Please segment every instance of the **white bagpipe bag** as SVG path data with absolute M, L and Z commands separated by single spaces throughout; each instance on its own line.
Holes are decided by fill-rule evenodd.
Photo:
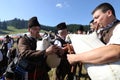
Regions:
M 86 69 L 88 73 L 88 74 L 92 80 L 120 80 L 120 61 L 116 62 L 107 64 L 98 65 L 90 64 L 85 64 Z M 82 34 L 69 34 L 69 37 L 71 40 L 75 53 L 81 53 L 87 51 L 103 46 L 105 46 L 99 39 L 97 36 L 97 34 L 98 33 L 94 32 L 93 33 L 88 35 Z
M 49 67 L 54 68 L 56 67 L 60 64 L 61 58 L 57 56 L 59 55 L 54 54 L 50 54 L 49 56 L 48 54 L 46 61 Z M 37 46 L 36 50 L 45 50 L 46 49 L 51 45 L 50 41 L 48 37 L 46 37 L 41 40 L 37 41 Z

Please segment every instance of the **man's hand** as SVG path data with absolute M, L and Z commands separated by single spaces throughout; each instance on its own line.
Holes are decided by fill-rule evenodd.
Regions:
M 71 44 L 65 44 L 63 48 L 63 50 L 68 52 L 70 54 L 75 54 L 73 47 Z
M 75 56 L 77 55 L 73 54 L 67 54 L 67 60 L 68 60 L 70 64 L 74 64 L 75 62 Z
M 56 45 L 52 45 L 46 49 L 46 55 L 53 54 L 59 54 L 59 55 L 64 53 L 64 50 Z

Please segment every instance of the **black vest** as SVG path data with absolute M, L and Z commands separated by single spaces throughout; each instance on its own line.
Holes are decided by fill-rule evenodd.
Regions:
M 57 40 L 60 41 L 62 45 L 63 48 L 65 46 L 63 45 L 68 43 L 64 41 L 66 40 L 64 40 L 59 37 L 55 40 Z

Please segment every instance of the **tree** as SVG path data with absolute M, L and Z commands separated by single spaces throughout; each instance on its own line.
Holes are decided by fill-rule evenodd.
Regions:
M 0 22 L 0 30 L 1 28 L 1 20 Z
M 6 28 L 7 30 L 7 24 L 4 20 L 1 24 L 1 28 L 5 30 Z

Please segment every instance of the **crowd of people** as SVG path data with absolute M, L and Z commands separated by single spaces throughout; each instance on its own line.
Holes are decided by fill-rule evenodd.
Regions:
M 2 42 L 1 46 L 0 51 L 2 55 L 1 59 L 2 57 L 0 64 L 0 76 L 2 76 L 2 75 L 5 71 L 8 65 L 8 62 L 10 58 L 8 51 L 12 48 L 14 43 L 14 39 L 12 38 L 8 35 L 7 34 Z
M 17 41 L 16 40 L 17 44 L 14 48 L 14 39 L 7 35 L 2 43 L 0 53 L 0 80 L 50 80 L 48 73 L 51 69 L 51 67 L 47 64 L 46 60 L 49 55 L 55 54 L 61 59 L 60 63 L 57 67 L 56 65 L 55 73 L 51 75 L 55 75 L 55 76 L 54 80 L 65 80 L 63 79 L 70 80 L 74 80 L 76 66 L 79 66 L 80 70 L 82 64 L 89 64 L 100 65 L 98 69 L 99 70 L 100 66 L 103 67 L 108 64 L 115 63 L 111 65 L 115 65 L 117 69 L 112 69 L 111 67 L 111 71 L 113 75 L 111 79 L 110 79 L 110 75 L 98 75 L 93 77 L 93 75 L 89 75 L 89 79 L 95 80 L 120 80 L 119 72 L 120 70 L 118 67 L 120 67 L 120 36 L 118 35 L 120 32 L 120 21 L 116 18 L 115 11 L 111 4 L 107 3 L 102 3 L 95 8 L 92 13 L 93 19 L 90 21 L 89 26 L 90 24 L 90 29 L 87 33 L 84 33 L 84 29 L 81 25 L 78 30 L 75 32 L 77 35 L 81 34 L 88 35 L 94 32 L 98 33 L 97 34 L 97 37 L 106 45 L 92 50 L 81 53 L 76 53 L 72 44 L 71 40 L 66 40 L 66 39 L 68 35 L 68 31 L 67 26 L 65 22 L 62 22 L 56 25 L 57 33 L 58 34 L 52 35 L 51 36 L 51 32 L 47 33 L 46 33 L 41 37 L 39 34 L 40 30 L 41 30 L 41 26 L 36 16 L 31 17 L 28 22 L 28 29 L 29 35 L 25 35 L 20 37 Z M 36 50 L 37 46 L 37 41 L 42 39 L 42 37 L 45 37 L 47 37 L 46 36 L 50 38 L 51 42 L 51 45 L 44 50 Z M 104 70 L 99 71 L 104 72 Z M 106 74 L 109 72 L 105 72 Z M 96 75 L 95 72 L 94 75 Z

